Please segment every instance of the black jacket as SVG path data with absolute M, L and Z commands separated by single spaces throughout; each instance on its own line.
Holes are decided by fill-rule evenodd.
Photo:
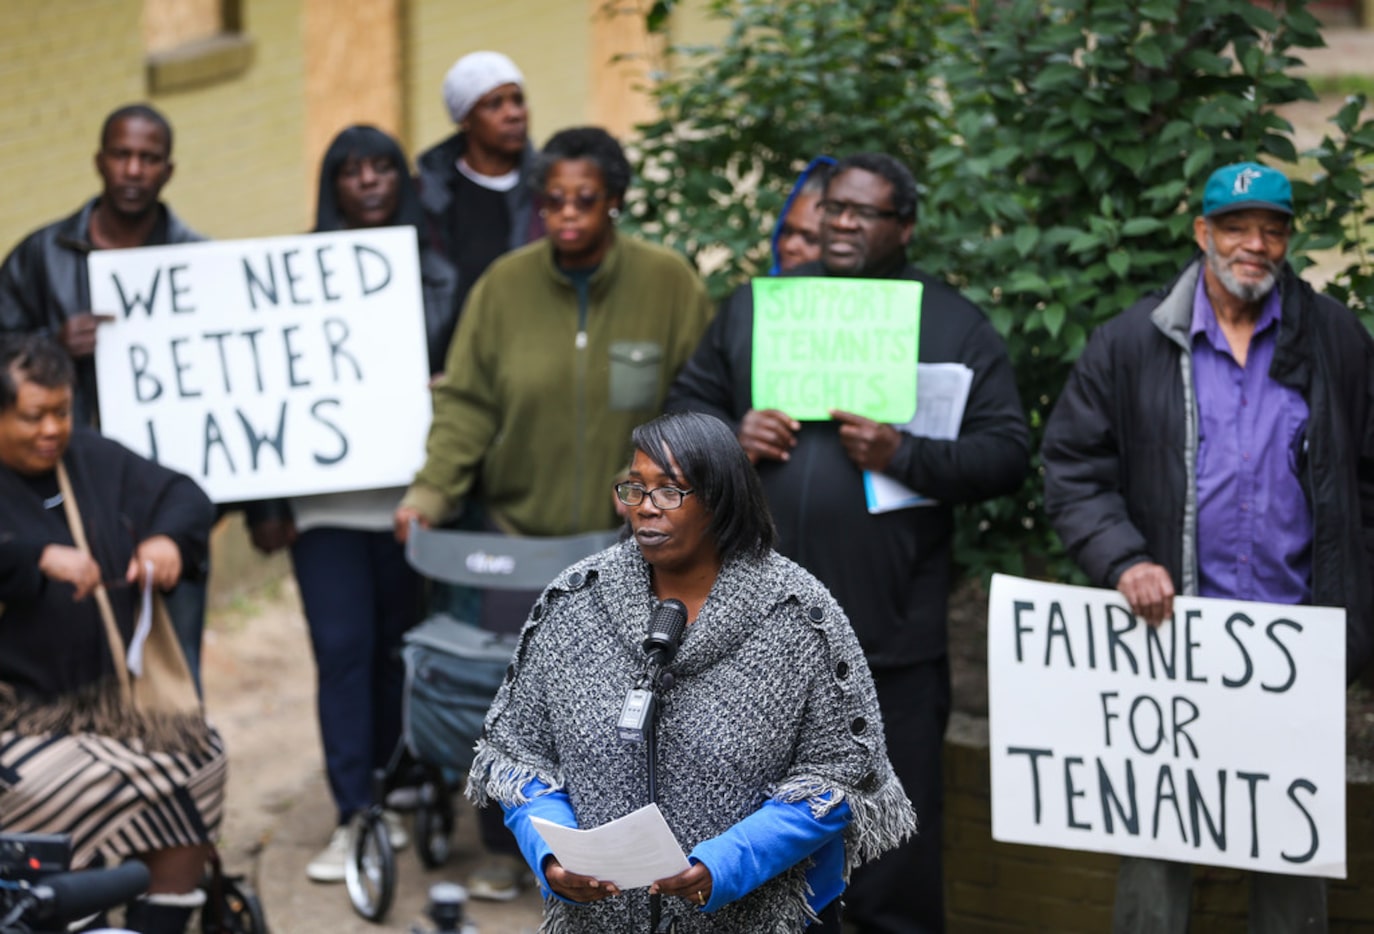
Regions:
M 441 367 L 461 310 L 458 305 L 473 283 L 456 282 L 457 270 L 453 240 L 454 219 L 449 216 L 455 200 L 454 190 L 458 182 L 457 162 L 466 150 L 466 136 L 460 132 L 449 137 L 422 153 L 416 161 L 421 206 L 425 221 L 422 231 L 422 257 L 428 250 L 449 263 L 453 280 L 442 282 L 452 306 L 448 310 L 448 318 L 436 328 L 428 271 L 423 270 L 426 274 L 426 306 L 431 345 L 442 346 L 438 358 L 431 357 L 431 367 Z M 536 153 L 528 143 L 521 160 L 517 185 L 506 193 L 506 204 L 510 219 L 510 236 L 505 250 L 514 250 L 543 236 L 544 228 L 542 220 L 534 209 L 534 194 L 529 180 Z
M 112 675 L 113 669 L 96 599 L 74 602 L 72 585 L 47 579 L 38 568 L 39 558 L 47 544 L 75 545 L 62 508 L 45 509 L 42 500 L 18 474 L 0 465 L 0 689 L 47 700 L 73 693 Z M 107 587 L 118 625 L 126 645 L 133 632 L 141 595 L 139 589 L 122 583 L 136 544 L 156 535 L 168 535 L 178 547 L 185 570 L 201 567 L 206 559 L 213 508 L 201 489 L 189 478 L 143 458 L 87 428 L 76 427 L 64 458 L 90 548 Z
M 1017 490 L 1028 467 L 1029 435 L 1004 343 L 979 309 L 950 287 L 907 264 L 891 277 L 918 281 L 924 285 L 919 350 L 920 362 L 961 362 L 975 373 L 958 440 L 940 441 L 904 435 L 887 473 L 908 487 L 939 500 L 938 504 L 872 515 L 867 510 L 861 470 L 846 456 L 834 422 L 804 422 L 789 461 L 760 463 L 759 472 L 780 535 L 778 550 L 802 565 L 829 587 L 849 616 L 872 667 L 895 667 L 941 657 L 947 650 L 946 613 L 951 574 L 952 505 L 990 498 Z M 687 409 L 715 414 L 736 429 L 751 407 L 753 295 L 747 284 L 726 300 L 699 347 L 670 390 L 667 402 L 669 411 Z M 795 270 L 796 275 L 826 275 L 819 262 Z
M 1179 594 L 1197 593 L 1196 502 L 1197 413 L 1192 379 L 1189 329 L 1200 262 L 1195 261 L 1170 286 L 1149 295 L 1094 331 L 1048 421 L 1042 452 L 1046 473 L 1046 513 L 1069 552 L 1097 587 L 1115 587 L 1124 569 L 1152 560 L 1169 569 Z M 1347 676 L 1353 679 L 1374 652 L 1374 382 L 1374 341 L 1350 310 L 1315 291 L 1286 267 L 1279 281 L 1283 308 L 1270 377 L 1301 392 L 1310 409 L 1302 483 L 1313 515 L 1312 603 L 1347 609 Z
M 32 232 L 9 254 L 0 270 L 0 333 L 43 333 L 55 337 L 66 320 L 76 314 L 102 309 L 91 309 L 87 256 L 95 249 L 89 239 L 90 215 L 99 199 L 92 199 L 73 215 Z M 77 378 L 74 395 L 74 418 L 77 424 L 95 424 L 98 413 L 94 358 L 76 360 Z M 184 224 L 165 206 L 160 206 L 161 218 L 145 246 L 175 244 L 199 241 L 204 238 Z

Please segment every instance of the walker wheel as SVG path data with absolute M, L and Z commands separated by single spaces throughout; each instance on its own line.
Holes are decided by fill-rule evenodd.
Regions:
M 451 856 L 453 850 L 451 839 L 455 823 L 455 816 L 452 804 L 445 790 L 441 789 L 435 800 L 423 803 L 417 808 L 414 818 L 414 829 L 417 854 L 425 869 L 434 869 L 443 866 Z
M 350 900 L 356 912 L 369 921 L 380 922 L 390 909 L 397 887 L 397 871 L 394 853 L 380 807 L 368 809 L 357 825 L 351 855 L 345 866 L 345 881 Z

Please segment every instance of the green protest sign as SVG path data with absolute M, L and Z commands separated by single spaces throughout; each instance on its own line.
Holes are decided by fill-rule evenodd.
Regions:
M 799 420 L 828 420 L 830 409 L 843 409 L 882 422 L 905 423 L 914 415 L 922 285 L 913 281 L 834 278 L 783 277 L 754 279 L 752 286 L 754 301 L 752 376 L 753 408 L 776 408 Z

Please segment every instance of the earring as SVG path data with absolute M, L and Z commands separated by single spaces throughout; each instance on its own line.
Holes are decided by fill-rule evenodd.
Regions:
M 608 216 L 613 220 L 617 219 L 620 215 L 620 211 L 619 208 L 611 207 L 608 212 Z

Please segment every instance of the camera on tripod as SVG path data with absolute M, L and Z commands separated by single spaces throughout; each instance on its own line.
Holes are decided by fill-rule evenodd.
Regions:
M 65 835 L 0 833 L 0 934 L 39 934 L 46 931 L 65 931 L 68 924 L 121 904 L 147 891 L 149 884 L 149 870 L 140 862 L 130 861 L 112 869 L 69 871 L 72 858 L 71 839 Z
M 0 880 L 32 880 L 46 874 L 65 872 L 70 868 L 72 853 L 70 839 L 63 835 L 44 834 L 0 833 Z

